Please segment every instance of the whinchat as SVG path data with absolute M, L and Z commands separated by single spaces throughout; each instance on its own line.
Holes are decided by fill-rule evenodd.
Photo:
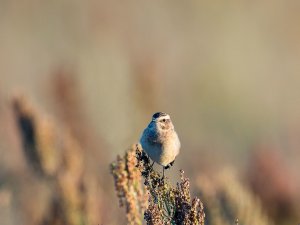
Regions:
M 152 120 L 144 131 L 140 139 L 140 143 L 143 149 L 147 154 L 153 161 L 152 166 L 155 162 L 162 166 L 163 166 L 163 170 L 172 166 L 174 162 L 177 155 L 179 154 L 181 145 L 173 124 L 170 117 L 167 113 L 161 112 L 157 112 L 152 116 Z

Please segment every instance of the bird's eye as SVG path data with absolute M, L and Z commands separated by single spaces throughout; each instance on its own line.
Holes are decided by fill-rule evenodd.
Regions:
M 166 122 L 166 119 L 162 119 L 162 122 Z

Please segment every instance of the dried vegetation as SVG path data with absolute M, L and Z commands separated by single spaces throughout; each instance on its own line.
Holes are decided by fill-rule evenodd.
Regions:
M 139 145 L 135 145 L 126 152 L 124 157 L 118 156 L 116 161 L 111 164 L 111 170 L 114 178 L 117 195 L 119 198 L 121 206 L 125 206 L 129 224 L 141 224 L 143 217 L 148 225 L 177 224 L 191 225 L 194 224 L 204 224 L 204 219 L 205 217 L 203 204 L 198 197 L 191 199 L 190 186 L 189 179 L 184 177 L 184 171 L 180 170 L 180 180 L 174 188 L 166 178 L 162 179 L 159 173 L 154 170 L 151 166 L 150 160 L 146 154 L 140 149 Z M 148 205 L 146 208 L 145 199 L 148 199 Z

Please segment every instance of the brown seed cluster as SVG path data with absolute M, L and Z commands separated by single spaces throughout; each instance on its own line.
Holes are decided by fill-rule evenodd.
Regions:
M 116 189 L 121 205 L 126 205 L 127 211 L 127 217 L 129 220 L 133 216 L 128 217 L 128 206 L 132 201 L 132 195 L 130 191 L 129 179 L 127 162 L 128 154 L 131 158 L 133 153 L 136 153 L 135 164 L 136 171 L 140 175 L 134 179 L 141 184 L 136 186 L 141 190 L 145 187 L 148 192 L 148 207 L 142 209 L 145 209 L 144 214 L 144 219 L 148 225 L 180 224 L 186 225 L 199 224 L 204 224 L 204 219 L 205 217 L 203 205 L 199 198 L 194 198 L 191 202 L 190 185 L 189 179 L 183 176 L 184 172 L 180 171 L 181 179 L 175 188 L 170 183 L 167 178 L 162 179 L 159 173 L 152 168 L 149 158 L 139 145 L 135 145 L 127 152 L 124 158 L 118 157 L 116 162 L 112 166 L 112 170 L 115 182 Z M 142 184 L 141 175 L 144 179 L 144 185 Z M 138 216 L 135 213 L 134 216 Z
M 176 206 L 178 207 L 177 212 L 178 210 L 178 216 L 176 222 L 176 224 L 184 224 L 188 225 L 197 224 L 204 224 L 204 219 L 205 217 L 203 204 L 200 200 L 199 198 L 195 197 L 191 203 L 190 184 L 189 179 L 184 177 L 184 172 L 185 171 L 181 170 L 180 171 L 181 182 L 177 184 L 177 187 L 178 193 L 176 197 Z
M 141 179 L 142 179 L 141 174 L 136 166 L 137 164 L 137 160 L 135 156 L 135 150 L 134 146 L 126 152 L 125 157 L 118 156 L 116 161 L 111 164 L 111 172 L 114 178 L 115 187 L 119 201 L 121 207 L 125 207 L 128 224 L 142 224 L 142 215 L 147 206 L 147 193 L 145 189 L 142 184 Z

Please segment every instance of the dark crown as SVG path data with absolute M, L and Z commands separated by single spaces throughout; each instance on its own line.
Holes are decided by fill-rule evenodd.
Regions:
M 156 119 L 162 116 L 166 116 L 167 114 L 163 112 L 159 112 L 155 113 L 152 117 L 154 119 Z

